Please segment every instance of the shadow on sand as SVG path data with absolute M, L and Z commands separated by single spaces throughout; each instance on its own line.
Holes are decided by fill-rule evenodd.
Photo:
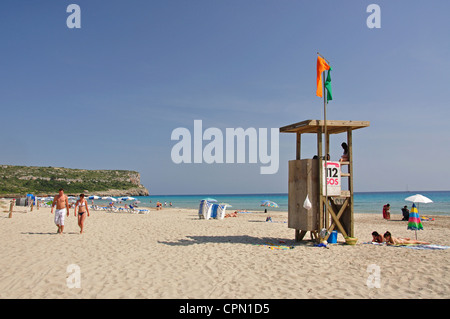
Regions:
M 57 236 L 61 235 L 55 231 L 56 232 L 23 232 L 20 234 L 29 235 L 59 235 Z M 81 233 L 73 232 L 63 232 L 62 236 L 67 235 L 78 235 Z
M 180 239 L 177 241 L 157 241 L 159 243 L 171 246 L 187 246 L 199 244 L 206 244 L 210 243 L 223 244 L 237 244 L 260 245 L 270 243 L 277 245 L 302 246 L 314 246 L 314 242 L 305 240 L 301 242 L 297 242 L 293 239 L 289 239 L 269 237 L 256 237 L 245 235 L 240 236 L 186 236 L 186 239 Z

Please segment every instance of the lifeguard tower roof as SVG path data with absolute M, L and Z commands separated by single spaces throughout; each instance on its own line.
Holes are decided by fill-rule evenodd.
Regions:
M 301 133 L 299 134 L 308 133 L 317 133 L 319 128 L 324 127 L 324 120 L 307 120 L 282 127 L 280 128 L 280 132 L 285 133 Z M 328 134 L 335 134 L 347 132 L 349 129 L 352 130 L 368 127 L 371 123 L 368 121 L 351 121 L 327 120 L 327 130 Z

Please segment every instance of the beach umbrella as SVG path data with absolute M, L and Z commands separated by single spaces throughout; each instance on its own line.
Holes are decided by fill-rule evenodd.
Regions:
M 217 200 L 213 198 L 203 198 L 205 199 L 201 199 L 203 200 L 211 202 L 217 202 Z
M 404 199 L 407 201 L 410 201 L 414 203 L 430 203 L 434 202 L 430 199 L 420 194 L 415 194 L 417 195 L 410 196 Z
M 260 206 L 270 207 L 274 207 L 276 208 L 280 206 L 276 203 L 272 201 L 268 200 L 263 200 L 262 202 L 261 200 L 261 204 Z
M 417 239 L 417 230 L 423 230 L 423 226 L 419 215 L 418 210 L 415 205 L 415 203 L 413 203 L 410 213 L 408 223 L 407 229 L 409 230 L 413 230 L 415 231 L 416 241 Z
M 136 200 L 136 198 L 131 197 L 128 196 L 120 198 L 120 200 L 126 201 L 127 200 Z
M 102 199 L 101 198 L 101 197 L 96 195 L 92 195 L 87 198 L 90 200 Z M 92 200 L 92 205 L 94 203 Z
M 276 208 L 280 206 L 276 203 L 272 201 L 268 200 L 263 200 L 262 202 L 261 200 L 261 204 L 260 206 L 268 207 L 272 207 Z M 267 210 L 264 211 L 267 212 Z
M 105 200 L 109 200 L 115 202 L 117 201 L 117 199 L 110 196 L 106 196 L 108 197 L 103 197 L 100 199 Z
M 227 203 L 219 203 L 220 206 L 222 206 L 226 207 L 224 206 L 228 207 L 232 207 L 233 206 Z
M 417 203 L 417 209 L 419 209 L 419 203 L 430 203 L 434 202 L 430 199 L 420 194 L 418 194 L 405 198 L 406 201 L 410 201 L 414 203 Z

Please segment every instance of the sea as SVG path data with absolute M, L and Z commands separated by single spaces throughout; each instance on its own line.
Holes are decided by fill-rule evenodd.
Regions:
M 201 199 L 213 199 L 220 203 L 224 203 L 228 204 L 227 211 L 236 211 L 259 212 L 266 210 L 271 211 L 288 211 L 288 193 L 282 193 L 280 194 L 216 194 L 194 195 L 162 195 L 140 196 L 133 197 L 139 201 L 138 206 L 155 207 L 158 201 L 168 207 L 181 208 L 198 209 Z M 433 201 L 432 203 L 421 203 L 417 204 L 420 215 L 443 215 L 450 216 L 450 191 L 411 191 L 407 192 L 354 192 L 354 213 L 377 213 L 382 214 L 382 209 L 384 205 L 389 203 L 391 208 L 391 214 L 402 214 L 401 210 L 406 204 L 410 210 L 413 203 L 404 199 L 415 194 L 420 194 L 427 197 Z M 279 207 L 262 207 L 261 202 L 268 200 L 276 203 Z M 107 204 L 107 201 L 95 200 L 95 204 Z

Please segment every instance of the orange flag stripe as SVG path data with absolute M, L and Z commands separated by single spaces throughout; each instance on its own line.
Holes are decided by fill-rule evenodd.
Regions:
M 330 69 L 330 67 L 326 61 L 322 58 L 319 56 L 318 55 L 317 64 L 317 84 L 316 95 L 320 97 L 323 97 L 322 76 L 322 72 L 323 72 Z

